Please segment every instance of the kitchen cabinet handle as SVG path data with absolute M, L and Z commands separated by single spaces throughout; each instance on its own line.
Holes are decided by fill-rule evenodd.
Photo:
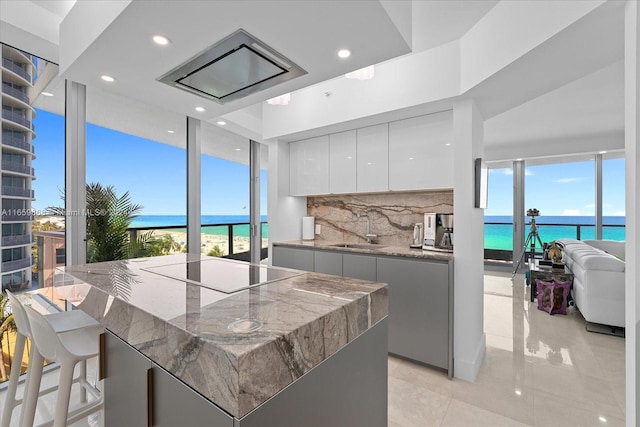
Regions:
M 154 383 L 153 368 L 149 368 L 147 371 L 147 427 L 152 427 L 154 424 Z
M 99 336 L 99 371 L 98 375 L 100 380 L 106 379 L 106 333 L 102 332 Z

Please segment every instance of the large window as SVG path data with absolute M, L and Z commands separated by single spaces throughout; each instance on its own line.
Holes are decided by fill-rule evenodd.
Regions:
M 513 251 L 513 167 L 500 164 L 489 169 L 488 192 L 488 205 L 484 212 L 485 216 L 485 230 L 484 228 L 485 248 L 487 249 L 503 251 Z
M 249 261 L 250 245 L 250 143 L 248 139 L 230 133 L 215 126 L 203 123 L 202 129 L 203 133 L 201 165 L 202 171 L 202 233 L 201 240 L 203 253 L 214 256 L 228 256 Z
M 617 240 L 621 241 L 625 240 L 625 160 L 622 153 L 604 155 L 602 165 L 602 196 L 603 204 L 602 208 L 603 220 L 603 226 L 602 235 L 603 239 Z
M 186 252 L 186 169 L 185 118 L 177 114 L 127 98 L 122 98 L 94 87 L 87 87 L 87 114 L 86 183 L 97 192 L 104 192 L 111 188 L 119 199 L 128 194 L 128 206 L 140 206 L 129 225 L 131 231 L 127 239 L 121 239 L 119 247 L 125 247 L 126 257 L 152 256 Z M 115 256 L 97 253 L 99 243 L 96 239 L 88 241 L 87 250 L 87 261 L 98 262 Z M 137 244 L 129 245 L 134 240 Z

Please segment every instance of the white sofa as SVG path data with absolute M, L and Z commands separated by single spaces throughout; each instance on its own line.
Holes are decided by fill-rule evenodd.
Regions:
M 573 239 L 560 239 L 556 241 L 563 246 L 563 260 L 574 275 L 574 281 L 572 294 L 578 308 L 586 320 L 590 322 L 620 327 L 625 327 L 625 242 L 606 240 L 589 240 L 581 241 Z

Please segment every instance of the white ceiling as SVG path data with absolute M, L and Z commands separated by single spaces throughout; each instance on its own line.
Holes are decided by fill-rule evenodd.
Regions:
M 429 49 L 460 38 L 471 28 L 492 8 L 500 1 L 498 0 L 417 0 L 412 2 L 412 35 L 413 51 L 415 52 Z
M 72 62 L 60 64 L 63 77 L 91 86 L 99 85 L 112 92 L 134 98 L 153 105 L 158 105 L 178 113 L 208 120 L 217 118 L 224 114 L 345 73 L 407 53 L 411 50 L 382 5 L 376 1 L 341 1 L 338 9 L 335 2 L 318 0 L 298 1 L 186 1 L 165 1 L 160 8 L 157 2 L 143 1 L 132 1 L 103 32 Z M 155 80 L 234 32 L 240 27 L 306 70 L 307 74 L 274 87 L 222 105 L 161 83 Z M 62 22 L 62 29 L 71 33 L 69 37 L 82 39 L 85 35 L 77 21 L 86 17 L 70 15 Z M 154 44 L 151 37 L 160 33 L 172 41 L 170 45 L 161 47 Z M 100 80 L 101 74 L 109 74 L 118 80 L 109 86 Z M 351 49 L 352 55 L 346 59 L 339 59 L 336 52 L 343 48 Z M 199 114 L 194 111 L 195 106 L 203 106 L 207 111 Z M 68 48 L 63 42 L 61 49 Z M 61 59 L 66 57 L 61 50 Z M 410 15 L 410 2 L 407 11 Z
M 497 90 L 490 79 L 474 93 L 485 102 L 491 112 L 485 124 L 485 145 L 523 144 L 551 138 L 577 136 L 590 132 L 620 131 L 623 127 L 623 82 L 620 62 L 613 61 L 621 51 L 619 37 L 620 25 L 615 24 L 609 34 L 601 38 L 598 30 L 588 34 L 598 23 L 587 20 L 531 54 L 529 59 L 512 65 L 507 72 L 516 77 L 530 69 L 531 63 L 559 61 L 564 69 L 537 69 L 531 73 L 551 73 L 548 86 L 532 87 L 518 91 L 506 88 L 504 76 L 496 76 Z M 193 97 L 168 87 L 158 94 L 146 97 L 136 90 L 141 84 L 154 93 L 157 88 L 155 78 L 214 41 L 209 26 L 203 31 L 188 27 L 191 22 L 206 22 L 204 18 L 179 25 L 173 18 L 179 13 L 177 9 L 165 8 L 160 12 L 150 10 L 145 1 L 137 4 L 110 27 L 87 55 L 74 65 L 77 79 L 94 78 L 104 64 L 112 64 L 122 72 L 116 85 L 109 87 L 97 81 L 87 81 L 91 104 L 103 107 L 87 111 L 89 120 L 95 123 L 162 142 L 180 146 L 184 140 L 181 134 L 167 134 L 166 129 L 183 127 L 184 115 L 192 115 Z M 498 2 L 496 1 L 433 1 L 413 0 L 412 35 L 414 51 L 423 50 L 461 37 Z M 305 51 L 307 42 L 321 51 L 336 43 L 336 37 L 328 37 L 324 27 L 309 24 L 310 18 L 299 22 L 290 20 L 298 11 L 278 18 L 281 26 L 273 24 L 254 34 L 309 70 L 313 76 L 340 75 L 346 68 L 327 53 L 323 64 L 317 65 L 315 59 Z M 261 115 L 261 102 L 269 93 L 226 115 L 247 117 L 254 125 L 251 131 L 230 123 L 228 129 L 245 137 L 257 139 L 255 129 L 260 129 Z M 174 42 L 170 48 L 181 52 L 168 53 L 164 50 L 157 58 L 158 47 L 146 44 L 154 25 L 161 25 L 173 31 L 169 36 Z M 36 107 L 63 113 L 63 86 L 57 78 L 49 88 L 57 97 L 37 99 Z M 575 54 L 588 59 L 556 58 L 564 49 L 553 49 L 553 44 L 575 44 L 574 38 L 586 36 L 583 52 Z M 72 1 L 35 1 L 30 2 L 62 17 Z M 238 107 L 232 103 L 226 109 L 210 103 L 204 118 L 213 124 L 221 114 Z M 309 26 L 318 30 L 309 32 L 323 41 L 299 39 L 294 43 L 287 40 L 292 31 L 305 32 Z M 346 33 L 352 33 L 359 28 L 368 28 L 368 23 L 351 15 Z M 230 28 L 248 20 L 239 12 L 226 22 Z M 316 21 L 326 22 L 336 18 L 327 14 L 313 14 Z M 514 77 L 508 80 L 516 87 L 526 87 Z M 276 13 L 272 10 L 261 9 L 263 17 Z M 576 66 L 566 67 L 568 61 L 574 61 Z M 205 32 L 209 39 L 198 38 Z M 612 21 L 600 20 L 610 26 Z M 214 37 L 223 33 L 220 29 Z M 139 38 L 132 43 L 131 37 Z M 145 83 L 139 81 L 144 75 Z

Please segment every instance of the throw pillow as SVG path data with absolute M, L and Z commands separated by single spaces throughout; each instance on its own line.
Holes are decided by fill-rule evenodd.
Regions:
M 570 292 L 571 286 L 571 281 L 561 281 L 554 278 L 553 301 L 553 308 L 550 314 L 562 314 L 566 315 L 568 297 Z
M 536 279 L 537 293 L 538 309 L 550 313 L 553 309 L 553 292 L 554 282 L 549 282 L 538 279 Z

